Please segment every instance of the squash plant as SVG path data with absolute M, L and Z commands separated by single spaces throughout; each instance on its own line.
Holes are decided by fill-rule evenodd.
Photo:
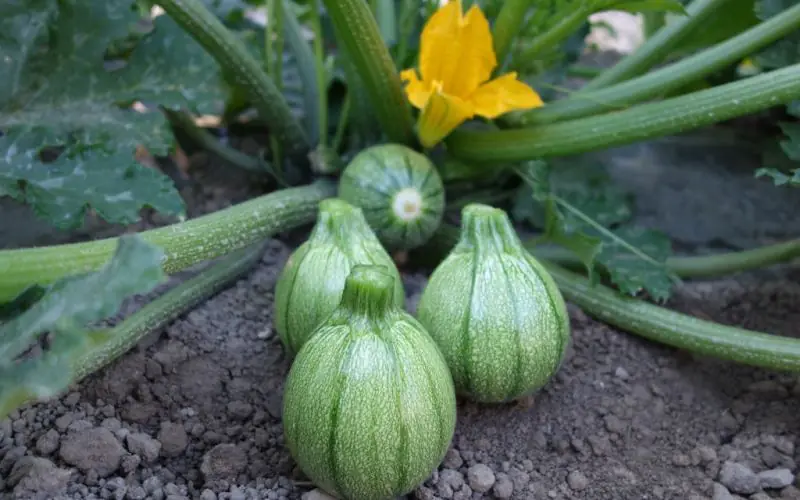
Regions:
M 703 321 L 662 308 L 678 279 L 719 275 L 789 260 L 800 255 L 800 240 L 735 253 L 687 258 L 672 257 L 666 235 L 627 224 L 631 209 L 627 196 L 586 168 L 569 174 L 560 158 L 691 130 L 763 111 L 781 109 L 779 149 L 759 172 L 781 185 L 799 184 L 800 5 L 791 0 L 571 0 L 454 1 L 455 8 L 428 0 L 272 0 L 236 3 L 213 0 L 109 0 L 100 4 L 76 0 L 6 0 L 0 6 L 0 195 L 30 206 L 37 216 L 63 231 L 79 227 L 90 210 L 114 225 L 137 222 L 144 207 L 175 219 L 171 225 L 123 237 L 32 248 L 0 249 L 0 419 L 26 401 L 50 396 L 124 353 L 149 331 L 190 308 L 255 263 L 263 239 L 315 221 L 321 201 L 337 196 L 340 176 L 354 157 L 371 147 L 391 144 L 407 148 L 430 162 L 441 179 L 445 214 L 474 203 L 508 207 L 514 221 L 534 224 L 539 236 L 522 243 L 552 277 L 564 298 L 604 321 L 645 338 L 704 354 L 775 369 L 800 369 L 800 341 Z M 139 162 L 143 151 L 162 159 L 175 150 L 178 135 L 236 167 L 260 173 L 273 191 L 217 212 L 187 220 L 184 205 L 172 178 Z M 589 14 L 610 9 L 647 13 L 652 30 L 645 44 L 577 91 L 560 98 L 557 93 L 583 49 Z M 223 260 L 110 329 L 96 325 L 116 313 L 123 297 L 151 291 L 168 275 L 219 257 Z M 424 220 L 426 236 L 397 245 L 412 258 L 443 259 L 456 245 L 459 232 L 436 213 Z M 255 157 L 232 148 L 195 120 L 200 115 L 218 117 L 220 132 L 244 123 L 269 132 L 269 140 Z M 448 60 L 446 38 L 424 31 L 440 13 L 439 27 L 469 26 L 458 34 L 476 50 Z M 733 29 L 706 23 L 734 5 L 754 14 L 751 22 Z M 710 84 L 710 77 L 748 58 L 756 62 L 759 71 Z M 392 174 L 400 159 L 366 172 L 375 186 Z M 433 76 L 429 58 L 454 67 Z M 421 199 L 438 211 L 436 187 Z M 254 21 L 253 6 L 266 10 L 267 23 Z M 694 40 L 711 25 L 715 36 Z

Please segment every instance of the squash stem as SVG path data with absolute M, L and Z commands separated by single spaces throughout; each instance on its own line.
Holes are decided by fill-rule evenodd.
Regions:
M 615 110 L 669 93 L 728 66 L 795 31 L 800 29 L 800 3 L 738 35 L 726 41 L 673 64 L 631 80 L 589 93 L 579 92 L 572 97 L 555 102 L 546 106 L 510 117 L 507 123 L 516 126 L 551 123 Z
M 313 221 L 316 215 L 319 202 L 336 194 L 336 184 L 330 181 L 320 180 L 309 185 L 285 189 L 247 201 L 231 207 L 184 222 L 138 233 L 146 241 L 162 247 L 167 255 L 162 267 L 169 274 L 180 271 L 200 262 L 221 256 L 259 241 L 278 232 L 295 228 Z M 30 285 L 50 283 L 64 276 L 95 270 L 105 264 L 116 249 L 118 238 L 108 238 L 92 241 L 33 248 L 0 250 L 0 303 L 10 300 Z
M 518 34 L 525 20 L 525 16 L 532 3 L 532 0 L 506 0 L 503 4 L 493 24 L 492 32 L 495 51 L 499 66 L 502 67 L 505 60 L 512 46 L 514 39 Z
M 683 257 L 671 257 L 666 260 L 667 268 L 681 278 L 711 278 L 758 269 L 800 258 L 800 238 L 789 241 L 748 250 L 710 255 Z M 585 265 L 571 252 L 560 247 L 543 247 L 539 245 L 532 239 L 523 242 L 524 246 L 538 258 L 543 258 L 570 270 L 577 271 L 585 269 Z
M 318 138 L 318 147 L 323 150 L 327 144 L 328 138 L 328 96 L 327 92 L 328 80 L 327 72 L 324 63 L 325 56 L 324 51 L 323 31 L 320 16 L 320 9 L 317 0 L 314 0 L 310 15 L 312 32 L 313 30 L 314 65 L 316 76 L 316 81 L 318 101 L 317 114 L 318 123 L 317 128 L 319 133 Z
M 235 166 L 248 171 L 263 173 L 267 171 L 256 158 L 250 156 L 240 151 L 222 144 L 213 134 L 197 125 L 191 115 L 187 112 L 168 109 L 163 110 L 173 125 L 183 130 L 191 140 L 204 149 L 214 154 L 225 161 Z
M 454 131 L 446 141 L 448 150 L 454 157 L 475 163 L 510 163 L 548 157 L 565 156 L 628 144 L 672 134 L 677 134 L 766 109 L 800 98 L 800 64 L 794 64 L 775 71 L 767 72 L 754 77 L 654 103 L 642 104 L 623 111 L 540 126 L 505 130 L 470 131 L 463 129 Z
M 389 272 L 386 266 L 358 264 L 353 266 L 345 281 L 340 304 L 340 312 L 346 311 L 351 314 L 355 314 L 370 319 L 378 319 L 386 315 L 394 306 L 395 279 Z
M 518 59 L 523 61 L 534 59 L 544 52 L 553 49 L 559 44 L 574 34 L 580 28 L 582 24 L 588 21 L 588 17 L 593 11 L 585 4 L 575 8 L 571 13 L 563 18 L 557 23 L 549 29 L 532 40 L 526 47 Z
M 397 69 L 386 46 L 383 42 L 379 28 L 367 2 L 360 0 L 323 0 L 334 28 L 337 40 L 342 46 L 361 79 L 368 98 L 381 127 L 391 142 L 413 146 L 415 142 L 411 113 L 406 101 Z
M 748 365 L 777 370 L 800 371 L 800 340 L 776 335 L 723 325 L 703 320 L 654 305 L 639 299 L 624 296 L 602 285 L 591 285 L 587 279 L 544 260 L 544 265 L 554 278 L 565 298 L 599 320 L 647 339 L 703 355 L 729 360 Z
M 715 11 L 719 11 L 729 0 L 694 0 L 686 9 L 688 15 L 669 24 L 664 26 L 632 53 L 591 81 L 584 86 L 581 91 L 597 90 L 615 83 L 620 82 L 644 73 L 652 67 L 660 62 L 689 35 L 700 27 Z
M 201 0 L 161 0 L 156 3 L 204 48 L 218 63 L 222 68 L 239 82 L 255 108 L 268 124 L 271 134 L 275 135 L 292 158 L 301 164 L 305 164 L 310 147 L 305 131 L 293 114 L 282 94 L 241 41 L 232 34 L 213 13 L 209 11 Z

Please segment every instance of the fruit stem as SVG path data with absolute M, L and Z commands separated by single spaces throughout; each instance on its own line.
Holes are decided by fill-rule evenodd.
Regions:
M 395 278 L 390 274 L 386 266 L 357 264 L 351 268 L 350 273 L 346 279 L 342 294 L 340 309 L 351 315 L 355 315 L 369 319 L 381 319 L 394 307 L 394 301 Z
M 477 250 L 488 249 L 505 252 L 514 252 L 522 249 L 521 243 L 510 221 L 504 211 L 484 204 L 476 203 L 471 203 L 462 210 L 462 227 L 459 238 L 458 245 L 462 247 L 473 248 Z

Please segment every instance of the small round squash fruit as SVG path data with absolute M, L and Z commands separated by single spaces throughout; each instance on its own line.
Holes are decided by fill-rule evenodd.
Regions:
M 393 261 L 369 226 L 360 209 L 340 199 L 332 198 L 321 201 L 316 223 L 308 239 L 294 251 L 286 263 L 276 284 L 274 308 L 274 325 L 288 355 L 293 356 L 297 353 L 313 331 L 339 305 L 346 278 L 355 264 L 374 264 L 386 266 L 396 279 L 392 282 L 396 289 L 393 296 L 399 307 L 403 307 L 405 297 L 399 273 Z
M 433 272 L 418 304 L 417 317 L 439 346 L 449 366 L 458 393 L 476 402 L 493 403 L 507 402 L 527 395 L 543 387 L 560 367 L 570 338 L 569 320 L 563 298 L 551 276 L 523 247 L 505 211 L 473 202 L 462 210 L 462 223 L 459 242 Z
M 382 243 L 390 250 L 407 250 L 423 245 L 439 227 L 443 216 L 445 203 L 444 188 L 440 175 L 431 161 L 425 156 L 405 146 L 397 144 L 385 144 L 370 147 L 358 153 L 344 169 L 339 182 L 339 197 L 362 208 L 366 218 Z
M 283 420 L 286 442 L 291 454 L 305 474 L 319 487 L 332 495 L 344 500 L 388 500 L 409 493 L 428 478 L 443 459 L 453 437 L 456 418 L 455 392 L 451 376 L 439 349 L 417 320 L 395 305 L 393 275 L 379 266 L 355 266 L 347 278 L 340 305 L 318 328 L 295 358 L 288 374 L 283 398 Z

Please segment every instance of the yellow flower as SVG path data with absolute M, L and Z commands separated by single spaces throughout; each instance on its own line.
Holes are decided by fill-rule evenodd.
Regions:
M 491 75 L 497 64 L 489 22 L 475 3 L 464 16 L 461 0 L 451 0 L 435 12 L 427 22 L 421 34 L 419 69 L 419 77 L 416 69 L 408 69 L 401 72 L 401 79 L 408 84 L 405 88 L 408 99 L 414 107 L 422 110 L 417 123 L 417 133 L 424 147 L 429 148 L 438 143 L 460 124 L 476 115 L 491 119 L 513 110 L 535 108 L 543 105 L 541 98 L 533 89 L 517 79 L 516 72 L 510 72 L 490 81 Z

